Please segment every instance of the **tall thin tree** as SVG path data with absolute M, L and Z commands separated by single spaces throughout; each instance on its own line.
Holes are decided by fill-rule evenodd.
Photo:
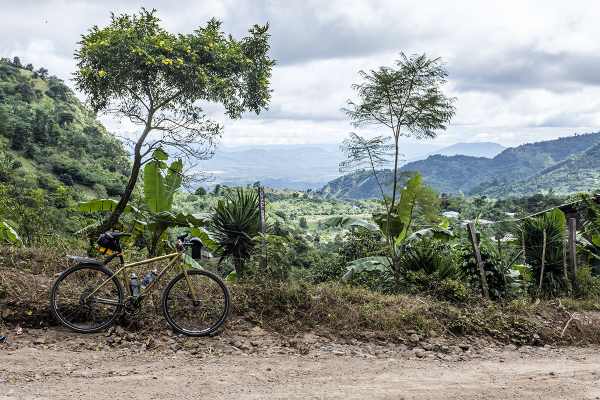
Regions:
M 398 170 L 400 158 L 400 137 L 435 138 L 439 130 L 445 130 L 455 112 L 454 99 L 442 93 L 442 86 L 446 83 L 447 73 L 440 58 L 429 58 L 424 54 L 407 56 L 402 52 L 394 67 L 382 67 L 368 72 L 360 71 L 362 82 L 352 86 L 357 96 L 357 100 L 348 100 L 347 107 L 343 109 L 355 127 L 377 126 L 389 128 L 393 142 L 392 151 L 393 175 L 391 197 L 389 201 L 385 200 L 389 227 L 396 205 L 398 190 Z M 354 134 L 347 143 L 350 147 L 363 146 L 362 152 L 350 149 L 347 153 L 350 159 L 358 155 L 368 159 L 371 153 L 370 149 L 373 144 L 366 139 L 358 140 Z M 380 148 L 383 143 L 381 138 L 376 138 Z M 375 159 L 371 164 L 373 168 L 380 161 Z

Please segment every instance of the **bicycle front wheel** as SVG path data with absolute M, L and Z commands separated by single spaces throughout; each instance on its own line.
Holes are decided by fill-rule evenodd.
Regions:
M 228 289 L 220 278 L 210 272 L 201 270 L 191 270 L 181 273 L 172 279 L 164 290 L 162 297 L 162 310 L 165 318 L 175 331 L 190 336 L 207 336 L 218 330 L 224 323 L 228 316 L 230 304 L 230 297 Z

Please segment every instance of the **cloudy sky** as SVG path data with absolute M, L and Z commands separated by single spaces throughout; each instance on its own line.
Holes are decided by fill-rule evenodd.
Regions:
M 258 117 L 249 116 L 239 121 L 225 120 L 224 144 L 283 143 L 336 143 L 343 139 L 351 128 L 340 109 L 352 94 L 351 84 L 358 81 L 358 70 L 392 64 L 401 50 L 407 53 L 422 52 L 445 59 L 450 80 L 446 90 L 457 99 L 457 114 L 450 127 L 434 143 L 442 145 L 463 141 L 493 141 L 510 145 L 599 130 L 600 122 L 600 1 L 569 1 L 404 1 L 394 0 L 260 1 L 242 0 L 206 1 L 162 0 L 158 1 L 0 0 L 0 56 L 21 56 L 23 62 L 45 67 L 71 85 L 70 77 L 74 69 L 73 54 L 79 35 L 95 24 L 102 26 L 108 23 L 110 12 L 133 12 L 141 7 L 156 8 L 167 29 L 176 32 L 189 32 L 213 16 L 223 20 L 224 30 L 240 38 L 252 24 L 270 22 L 272 38 L 272 56 L 279 61 L 273 72 L 271 109 Z M 106 124 L 114 131 L 126 132 L 132 129 L 126 122 L 105 119 Z

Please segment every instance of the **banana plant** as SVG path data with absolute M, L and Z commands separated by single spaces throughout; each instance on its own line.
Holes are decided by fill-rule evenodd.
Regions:
M 160 148 L 154 151 L 152 159 L 145 166 L 143 172 L 143 207 L 139 208 L 128 205 L 124 213 L 129 214 L 134 218 L 131 230 L 133 235 L 131 240 L 144 243 L 150 256 L 154 256 L 164 249 L 162 245 L 167 240 L 167 230 L 171 227 L 185 227 L 194 229 L 193 234 L 198 235 L 208 249 L 214 246 L 208 234 L 203 228 L 208 220 L 208 216 L 199 214 L 190 214 L 173 211 L 173 201 L 175 193 L 179 190 L 182 184 L 182 176 L 183 164 L 181 159 L 174 160 L 169 166 L 167 162 L 168 154 Z M 95 199 L 77 204 L 77 210 L 84 212 L 94 212 L 113 211 L 118 203 L 112 199 Z
M 0 243 L 5 243 L 13 245 L 21 245 L 22 241 L 15 229 L 7 222 L 3 220 L 0 220 Z
M 351 217 L 334 217 L 327 220 L 323 223 L 329 227 L 340 227 L 344 228 L 361 227 L 380 233 L 384 237 L 389 248 L 388 256 L 376 256 L 363 258 L 352 261 L 348 266 L 347 273 L 343 276 L 343 280 L 350 280 L 354 274 L 364 271 L 381 270 L 379 271 L 391 270 L 396 276 L 398 272 L 397 264 L 406 242 L 425 237 L 440 239 L 447 239 L 453 235 L 449 230 L 447 220 L 439 225 L 417 231 L 410 235 L 411 229 L 416 208 L 420 199 L 420 195 L 424 188 L 420 174 L 415 174 L 401 191 L 398 203 L 384 213 L 373 213 L 374 224 L 364 220 Z

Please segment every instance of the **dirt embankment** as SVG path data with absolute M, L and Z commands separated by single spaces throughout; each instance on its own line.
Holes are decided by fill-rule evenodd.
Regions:
M 430 297 L 402 295 L 386 295 L 334 283 L 316 286 L 296 283 L 276 282 L 247 282 L 230 286 L 232 297 L 232 312 L 225 332 L 242 334 L 250 327 L 256 327 L 285 337 L 294 337 L 308 333 L 314 333 L 333 341 L 358 340 L 362 342 L 393 344 L 411 348 L 420 347 L 422 343 L 434 342 L 442 346 L 452 346 L 462 342 L 486 341 L 490 343 L 541 346 L 545 344 L 556 345 L 577 345 L 600 344 L 600 301 L 577 301 L 570 299 L 543 301 L 522 299 L 501 303 L 483 302 L 477 297 L 460 304 L 440 301 Z M 48 249 L 20 249 L 0 246 L 0 330 L 3 324 L 32 328 L 51 327 L 55 325 L 48 309 L 48 294 L 55 276 L 67 267 L 64 257 Z M 168 331 L 157 306 L 160 293 L 156 293 L 137 317 L 120 321 L 132 331 L 148 336 L 159 336 Z

